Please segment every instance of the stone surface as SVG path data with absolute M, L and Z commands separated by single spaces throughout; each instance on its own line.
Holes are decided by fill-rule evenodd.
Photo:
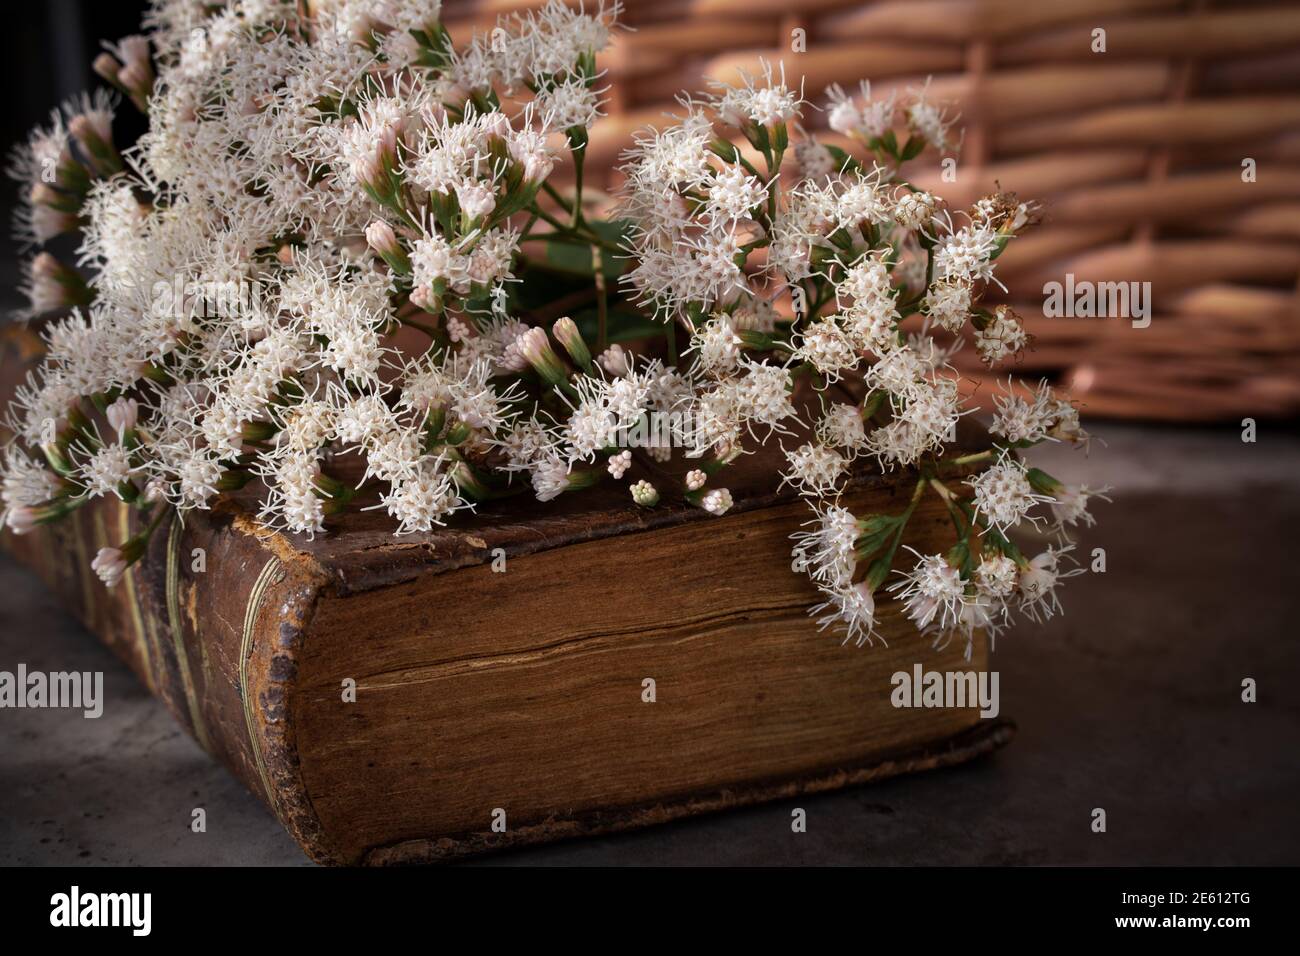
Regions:
M 1265 424 L 1256 445 L 1244 445 L 1237 431 L 1098 427 L 1106 443 L 1089 457 L 1054 448 L 1034 461 L 1063 479 L 1114 485 L 1114 504 L 1097 506 L 1100 526 L 1084 539 L 1085 549 L 1105 547 L 1108 571 L 1072 579 L 1064 595 L 1067 613 L 1042 628 L 1020 626 L 1000 638 L 994 662 L 999 671 L 1003 713 L 1018 721 L 1021 733 L 1006 750 L 977 764 L 827 795 L 692 820 L 646 831 L 502 854 L 478 862 L 492 864 L 1300 864 L 1300 759 L 1299 653 L 1295 642 L 1300 599 L 1291 544 L 1300 520 L 1300 438 Z M 0 864 L 201 864 L 302 865 L 307 862 L 268 812 L 192 742 L 110 654 L 64 614 L 34 578 L 7 558 L 0 558 L 0 669 L 103 670 L 107 703 L 103 718 L 89 721 L 70 711 L 0 710 Z M 790 833 L 790 813 L 796 804 L 808 810 L 808 833 Z M 1241 679 L 1250 676 L 1259 684 L 1259 703 L 1240 702 Z M 1094 835 L 1088 826 L 1093 808 L 1106 808 L 1108 831 Z M 189 832 L 195 807 L 207 810 L 207 833 Z

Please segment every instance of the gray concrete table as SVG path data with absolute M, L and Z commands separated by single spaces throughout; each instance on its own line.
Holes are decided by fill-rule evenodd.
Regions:
M 1265 425 L 1256 444 L 1242 444 L 1237 429 L 1185 430 L 1109 426 L 1096 429 L 1108 444 L 1086 457 L 1061 448 L 1038 460 L 1058 477 L 1114 486 L 1115 504 L 1098 506 L 1100 525 L 1085 541 L 1106 548 L 1108 573 L 1083 575 L 1068 583 L 1065 615 L 1041 629 L 1019 627 L 1000 638 L 993 663 L 1001 674 L 1002 712 L 1018 721 L 1021 732 L 1006 750 L 975 764 L 797 801 L 809 814 L 806 834 L 790 833 L 790 803 L 706 817 L 630 834 L 518 851 L 478 861 L 494 864 L 1300 864 L 1300 699 L 1300 582 L 1297 570 L 1300 512 L 1300 439 Z M 0 669 L 103 670 L 109 706 L 97 721 L 66 711 L 0 710 L 0 864 L 179 864 L 302 865 L 307 861 L 267 811 L 190 740 L 122 665 L 68 617 L 30 574 L 6 557 L 0 561 Z M 1244 676 L 1258 681 L 1259 702 L 1242 703 L 1239 690 Z M 1107 833 L 1094 835 L 1089 826 L 1095 806 L 1107 810 Z M 206 809 L 207 833 L 190 832 L 191 810 Z

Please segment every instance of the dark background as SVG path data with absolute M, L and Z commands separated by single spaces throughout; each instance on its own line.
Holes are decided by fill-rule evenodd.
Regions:
M 3 118 L 3 142 L 6 153 L 12 144 L 22 140 L 30 128 L 46 119 L 51 109 L 71 96 L 101 84 L 89 67 L 106 37 L 112 40 L 137 32 L 145 3 L 132 0 L 44 0 L 11 8 L 4 25 L 3 55 L 0 59 L 0 76 L 5 90 L 17 90 L 18 95 L 1 114 Z M 122 110 L 117 129 L 124 142 L 143 129 L 143 121 L 133 109 Z
M 105 85 L 89 66 L 102 48 L 102 39 L 115 40 L 140 31 L 140 20 L 146 5 L 142 0 L 43 0 L 10 8 L 0 40 L 0 89 L 16 91 L 0 114 L 0 156 L 5 167 L 12 148 L 25 141 L 31 129 L 48 121 L 51 111 L 71 97 Z M 5 175 L 0 178 L 0 216 L 3 220 L 0 243 L 0 314 L 6 314 L 23 304 L 17 293 L 19 248 L 11 238 L 10 220 L 15 203 L 17 184 Z M 119 110 L 114 125 L 118 146 L 130 144 L 146 127 L 146 120 L 129 104 Z M 62 252 L 65 244 L 55 246 Z

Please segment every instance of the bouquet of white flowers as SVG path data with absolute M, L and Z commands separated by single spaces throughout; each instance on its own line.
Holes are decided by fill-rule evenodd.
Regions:
M 454 46 L 429 0 L 153 0 L 142 35 L 113 44 L 94 67 L 119 92 L 70 102 L 16 154 L 12 170 L 25 192 L 18 227 L 31 245 L 79 233 L 76 267 L 41 251 L 27 265 L 28 318 L 42 316 L 48 353 L 11 405 L 3 484 L 6 524 L 18 534 L 112 494 L 146 514 L 141 533 L 96 555 L 94 569 L 110 585 L 138 558 L 164 514 L 208 508 L 218 496 L 256 488 L 263 521 L 292 534 L 317 535 L 347 508 L 383 508 L 398 534 L 425 532 L 478 503 L 529 490 L 542 503 L 600 482 L 626 481 L 638 507 L 678 500 L 720 515 L 733 506 L 726 466 L 765 444 L 780 444 L 787 467 L 774 477 L 809 498 L 811 529 L 796 536 L 792 561 L 825 595 L 813 613 L 862 644 L 873 638 L 878 593 L 893 592 L 918 628 L 944 639 L 1002 626 L 1015 608 L 1035 618 L 1056 612 L 1070 525 L 1089 524 L 1089 489 L 1065 486 L 1015 453 L 1043 441 L 1087 442 L 1074 407 L 1046 386 L 997 398 L 988 450 L 944 457 L 966 408 L 947 359 L 967 325 L 988 364 L 1016 356 L 1028 339 L 1012 310 L 978 304 L 1009 241 L 1034 220 L 1034 208 L 1002 193 L 961 212 L 905 182 L 899 169 L 928 150 L 953 150 L 952 118 L 920 88 L 902 102 L 828 90 L 829 125 L 861 146 L 850 153 L 804 131 L 804 93 L 775 65 L 735 86 L 681 99 L 680 115 L 638 137 L 626 152 L 617 204 L 584 190 L 584 154 L 605 93 L 596 59 L 616 28 L 617 6 L 586 13 L 557 2 Z M 915 494 L 901 513 L 856 516 L 836 502 L 846 477 L 862 459 L 915 473 Z M 895 571 L 902 534 L 922 494 L 939 494 L 953 519 L 954 547 Z M 149 131 L 124 153 L 112 141 L 113 102 L 123 97 L 148 114 Z M 694 459 L 675 489 L 628 477 L 637 457 L 666 458 Z M 1062 542 L 1029 559 L 1010 534 L 1024 520 L 1058 528 Z M 956 471 L 986 462 L 967 495 L 950 486 Z

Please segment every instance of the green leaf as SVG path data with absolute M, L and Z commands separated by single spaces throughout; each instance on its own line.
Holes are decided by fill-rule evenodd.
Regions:
M 900 155 L 900 161 L 907 161 L 916 157 L 924 150 L 926 143 L 923 137 L 915 136 L 910 136 Z
M 789 142 L 788 130 L 784 122 L 776 125 L 774 129 L 774 137 L 773 144 L 776 150 L 783 152 L 788 148 Z
M 612 343 L 662 336 L 664 324 L 631 309 L 614 307 L 607 314 L 608 340 Z M 586 308 L 575 313 L 571 316 L 585 339 L 590 342 L 595 342 L 598 337 L 598 311 L 594 308 Z
M 622 246 L 626 244 L 628 237 L 628 233 L 632 224 L 630 220 L 622 219 L 615 220 L 589 219 L 586 223 L 595 233 L 607 242 Z
M 1028 468 L 1025 475 L 1033 488 L 1041 494 L 1055 495 L 1063 488 L 1062 483 L 1046 472 L 1038 468 Z
M 824 143 L 824 147 L 830 155 L 834 158 L 837 169 L 849 172 L 860 169 L 860 164 L 846 151 L 838 147 Z
M 539 310 L 559 298 L 591 287 L 591 277 L 560 273 L 547 268 L 545 264 L 534 259 L 524 258 L 516 272 L 521 281 L 508 283 L 510 309 L 514 312 Z
M 593 277 L 596 271 L 593 247 L 575 239 L 554 239 L 537 244 L 542 248 L 542 258 L 532 260 L 534 265 L 573 275 Z M 622 244 L 625 238 L 626 221 L 591 220 L 586 224 L 607 243 Z M 599 249 L 600 272 L 608 279 L 615 279 L 625 272 L 630 260 L 609 249 Z
M 896 158 L 898 157 L 898 145 L 896 136 L 893 130 L 891 129 L 885 132 L 881 138 L 881 145 L 888 154 Z
M 550 240 L 536 244 L 541 250 L 541 257 L 532 260 L 532 264 L 540 268 L 561 272 L 570 275 L 594 277 L 596 270 L 592 247 L 565 240 Z M 603 250 L 600 257 L 601 271 L 607 278 L 616 278 L 620 273 L 624 263 L 618 260 L 610 261 Z

